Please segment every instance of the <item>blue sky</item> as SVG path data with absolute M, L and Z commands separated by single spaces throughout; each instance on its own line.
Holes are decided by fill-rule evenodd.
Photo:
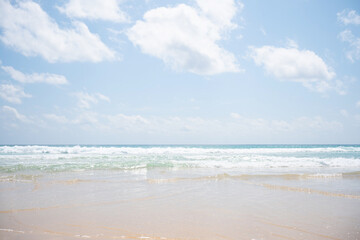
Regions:
M 277 0 L 273 1 L 195 0 L 182 1 L 126 0 L 108 0 L 18 1 L 0 0 L 0 144 L 218 144 L 305 143 L 360 143 L 360 1 L 297 0 L 293 1 Z

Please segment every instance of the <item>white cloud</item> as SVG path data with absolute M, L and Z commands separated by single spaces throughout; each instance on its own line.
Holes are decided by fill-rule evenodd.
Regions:
M 234 1 L 235 0 L 224 0 L 220 1 L 214 0 L 196 0 L 196 1 L 202 12 L 204 14 L 214 23 L 215 23 L 217 27 L 225 29 L 226 28 L 227 28 L 231 29 L 236 27 L 236 24 L 232 22 L 232 18 L 236 15 L 237 10 L 238 7 Z M 244 5 L 239 5 L 240 10 L 242 10 L 243 6 Z
M 241 118 L 241 115 L 237 113 L 230 113 L 230 115 L 232 118 L 237 119 Z
M 260 31 L 265 37 L 267 34 L 264 28 L 262 27 L 261 26 Z
M 349 117 L 349 114 L 347 110 L 343 109 L 341 111 L 340 109 L 340 114 L 344 117 Z
M 10 66 L 2 66 L 1 68 L 6 72 L 15 80 L 22 83 L 45 83 L 54 85 L 58 85 L 67 84 L 68 82 L 65 76 L 55 74 L 45 73 L 41 73 L 25 74 L 17 70 Z
M 78 125 L 82 128 L 87 129 L 88 125 L 91 125 L 99 129 L 103 128 L 103 124 L 99 122 L 98 118 L 98 114 L 95 112 L 83 111 L 85 112 L 81 112 L 76 118 L 71 121 L 71 123 Z
M 360 100 L 356 103 L 356 107 L 360 108 Z
M 226 120 L 209 119 L 198 117 L 179 117 L 175 116 L 161 117 L 153 116 L 147 117 L 139 115 L 128 115 L 124 114 L 106 115 L 100 114 L 93 112 L 85 111 L 80 113 L 72 120 L 68 120 L 64 123 L 70 123 L 76 125 L 81 125 L 86 124 L 98 129 L 109 131 L 112 133 L 126 132 L 131 133 L 140 133 L 178 136 L 189 135 L 197 136 L 202 135 L 206 136 L 215 135 L 220 137 L 229 136 L 273 136 L 272 133 L 282 137 L 284 133 L 311 134 L 318 132 L 337 132 L 342 130 L 343 125 L 336 121 L 328 121 L 319 116 L 313 117 L 302 117 L 296 118 L 290 121 L 280 120 L 275 120 L 260 118 L 253 118 L 234 113 L 230 114 L 231 118 Z M 59 116 L 52 116 L 49 118 L 58 118 Z
M 15 108 L 8 106 L 3 106 L 3 108 L 2 108 L 4 112 L 7 112 L 11 114 L 18 120 L 22 122 L 23 122 L 27 123 L 32 121 L 30 120 L 24 115 L 19 113 Z
M 344 85 L 342 81 L 335 79 L 336 73 L 317 55 L 313 52 L 308 50 L 299 50 L 293 42 L 290 47 L 282 48 L 271 46 L 265 46 L 257 48 L 253 47 L 250 47 L 250 57 L 252 57 L 256 64 L 264 67 L 267 73 L 281 80 L 296 82 L 300 83 L 305 87 L 313 91 L 323 93 L 333 89 L 340 94 L 346 94 L 343 89 Z
M 327 120 L 321 117 L 300 117 L 289 121 L 283 120 L 276 120 L 260 118 L 252 118 L 234 113 L 232 118 L 224 120 L 202 118 L 200 117 L 181 117 L 173 116 L 161 117 L 153 116 L 147 117 L 139 115 L 128 115 L 124 114 L 108 115 L 91 115 L 88 129 L 99 129 L 101 132 L 111 134 L 118 134 L 126 136 L 132 136 L 136 135 L 141 136 L 141 140 L 151 137 L 149 139 L 170 139 L 177 142 L 183 141 L 196 143 L 201 142 L 217 142 L 233 142 L 288 142 L 287 140 L 291 139 L 296 142 L 306 139 L 312 141 L 317 138 L 322 139 L 328 139 L 323 136 L 331 136 L 339 134 L 343 130 L 343 126 L 340 122 Z
M 339 122 L 325 119 L 319 116 L 315 117 L 300 117 L 290 120 L 279 120 L 251 117 L 234 113 L 230 114 L 230 118 L 216 119 L 197 117 L 163 116 L 151 116 L 120 114 L 103 114 L 87 110 L 73 111 L 70 116 L 51 114 L 37 115 L 33 117 L 20 114 L 16 109 L 5 106 L 2 111 L 10 113 L 8 115 L 26 123 L 30 123 L 34 126 L 35 130 L 44 129 L 61 132 L 68 131 L 72 137 L 67 140 L 73 141 L 73 136 L 80 136 L 79 141 L 84 141 L 88 140 L 86 136 L 93 136 L 94 133 L 100 139 L 109 139 L 126 142 L 161 143 L 167 142 L 176 143 L 253 143 L 272 143 L 317 142 L 321 142 L 333 139 L 338 139 L 346 126 Z M 10 125 L 7 121 L 3 123 Z
M 82 18 L 94 20 L 103 20 L 117 22 L 128 22 L 129 18 L 126 13 L 121 10 L 119 6 L 120 1 L 116 0 L 70 0 L 62 7 L 58 7 L 59 11 L 65 14 L 69 17 L 76 18 Z
M 252 129 L 255 128 L 259 130 L 261 129 L 264 130 L 264 128 L 268 128 L 269 123 L 270 122 L 266 120 L 261 118 L 251 118 L 245 117 L 237 113 L 231 113 L 230 116 L 235 119 L 238 124 L 240 123 L 240 125 L 245 126 Z
M 118 114 L 116 115 L 111 115 L 107 116 L 107 120 L 109 121 L 110 125 L 111 126 L 125 130 L 132 131 L 138 131 L 143 130 L 149 128 L 151 124 L 150 121 L 143 117 L 139 115 L 132 115 Z
M 50 120 L 63 124 L 67 123 L 70 121 L 64 116 L 62 116 L 54 114 L 44 114 L 44 117 L 49 120 Z
M 209 75 L 227 72 L 237 72 L 240 70 L 234 55 L 219 46 L 217 42 L 223 39 L 227 32 L 237 27 L 231 20 L 237 12 L 237 7 L 233 0 L 220 1 L 214 0 L 197 0 L 198 8 L 193 7 L 183 4 L 178 5 L 175 7 L 162 7 L 150 10 L 144 14 L 143 21 L 137 21 L 135 25 L 127 31 L 127 35 L 134 45 L 139 46 L 143 53 L 151 55 L 161 59 L 169 66 L 173 69 L 179 71 L 186 71 L 203 75 Z
M 264 131 L 270 133 L 292 132 L 303 133 L 301 132 L 322 131 L 330 130 L 333 131 L 338 131 L 342 129 L 343 125 L 336 121 L 330 121 L 326 120 L 319 116 L 315 117 L 301 117 L 291 120 L 293 121 L 275 120 L 269 120 L 261 118 L 252 118 L 246 117 L 236 113 L 231 113 L 230 116 L 236 120 L 238 125 L 245 129 L 258 132 L 259 131 Z
M 7 45 L 26 56 L 40 56 L 50 62 L 62 62 L 83 61 L 98 62 L 104 60 L 111 60 L 115 59 L 115 53 L 104 44 L 97 35 L 91 33 L 85 24 L 76 21 L 72 22 L 73 28 L 64 29 L 60 28 L 56 22 L 46 14 L 37 3 L 30 1 L 17 1 L 15 5 L 11 5 L 8 0 L 0 0 L 0 26 L 2 29 L 2 34 L 0 40 Z
M 103 95 L 99 93 L 91 94 L 84 92 L 78 92 L 74 94 L 77 97 L 78 101 L 78 107 L 81 108 L 90 109 L 92 104 L 97 104 L 99 101 L 100 100 L 108 102 L 110 102 L 110 99 L 106 96 Z
M 344 42 L 345 42 L 349 43 L 350 47 L 350 49 L 346 54 L 347 58 L 352 62 L 354 62 L 354 60 L 359 60 L 360 58 L 360 38 L 355 37 L 350 30 L 344 30 L 339 34 L 339 38 Z
M 22 98 L 29 98 L 32 96 L 30 95 L 25 93 L 21 87 L 12 85 L 10 84 L 3 84 L 1 85 L 0 86 L 0 97 L 7 101 L 12 103 L 19 104 L 22 102 Z
M 344 10 L 341 12 L 337 13 L 338 20 L 345 24 L 345 25 L 352 24 L 359 25 L 360 23 L 360 17 L 356 12 L 355 10 Z
M 286 42 L 287 47 L 290 48 L 299 48 L 298 43 L 292 39 L 287 39 Z
M 102 100 L 110 103 L 111 102 L 110 98 L 102 94 L 98 93 L 96 93 L 95 96 L 96 97 L 100 100 Z

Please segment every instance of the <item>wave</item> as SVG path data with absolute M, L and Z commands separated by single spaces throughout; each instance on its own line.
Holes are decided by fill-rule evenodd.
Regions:
M 143 146 L 141 147 L 119 146 L 0 146 L 0 172 L 12 172 L 32 170 L 53 172 L 64 171 L 107 170 L 129 170 L 159 168 L 213 168 L 234 169 L 255 168 L 253 169 L 289 168 L 360 168 L 360 146 L 296 147 L 290 147 L 286 146 L 280 147 L 224 147 L 220 146 L 216 147 L 210 146 L 203 147 L 197 146 Z
M 180 153 L 187 154 L 202 154 L 206 153 L 217 154 L 241 154 L 260 153 L 264 154 L 271 153 L 269 154 L 280 153 L 298 153 L 296 152 L 306 153 L 360 153 L 360 145 L 341 146 L 335 146 L 331 145 L 318 147 L 317 145 L 301 145 L 297 146 L 289 145 L 276 145 L 278 146 L 267 145 L 241 146 L 243 145 L 231 146 L 224 145 L 214 146 L 209 145 L 201 146 L 192 145 L 186 146 L 109 146 L 82 146 L 78 145 L 74 146 L 57 146 L 35 145 L 29 145 L 25 146 L 0 146 L 0 154 L 150 154 Z
M 299 158 L 293 159 L 284 157 L 284 158 L 275 157 L 258 160 L 243 161 L 240 159 L 236 159 L 205 160 L 201 161 L 197 160 L 190 160 L 186 161 L 182 160 L 154 159 L 150 158 L 146 159 L 138 160 L 130 160 L 122 159 L 116 160 L 112 159 L 108 160 L 99 160 L 91 158 L 87 159 L 70 159 L 68 160 L 60 159 L 56 161 L 48 161 L 50 159 L 30 161 L 8 161 L 7 163 L 0 166 L 0 172 L 13 172 L 33 170 L 52 172 L 71 171 L 100 170 L 135 170 L 142 169 L 165 168 L 191 168 L 234 169 L 262 169 L 285 168 L 356 168 L 360 168 L 360 159 L 352 159 L 336 158 L 324 160 L 325 159 L 311 158 Z
M 226 173 L 214 175 L 188 178 L 190 177 L 166 178 L 155 178 L 147 179 L 147 182 L 153 184 L 171 183 L 183 181 L 219 181 L 228 179 L 239 180 L 254 180 L 258 179 L 262 180 L 267 179 L 277 179 L 279 178 L 288 180 L 303 179 L 317 179 L 352 178 L 360 178 L 360 172 L 350 172 L 346 173 L 328 173 L 324 174 L 316 173 L 309 173 L 279 174 L 249 174 L 231 175 Z M 254 184 L 256 182 L 251 182 Z

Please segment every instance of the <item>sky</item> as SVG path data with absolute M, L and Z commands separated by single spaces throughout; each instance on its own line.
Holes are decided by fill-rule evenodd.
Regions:
M 176 1 L 156 0 L 63 0 L 55 1 L 33 0 L 0 0 L 0 144 L 360 144 L 360 2 L 356 0 L 331 1 L 325 0 L 272 0 L 194 0 Z

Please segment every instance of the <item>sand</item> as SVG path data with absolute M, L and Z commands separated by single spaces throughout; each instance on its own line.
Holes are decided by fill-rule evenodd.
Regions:
M 101 171 L 63 172 L 47 174 L 2 174 L 0 181 L 0 239 L 140 239 L 300 239 L 360 239 L 360 173 L 344 175 L 331 175 L 301 174 L 281 172 L 266 174 L 227 172 L 203 169 L 199 170 L 155 168 L 151 170 L 131 171 Z

